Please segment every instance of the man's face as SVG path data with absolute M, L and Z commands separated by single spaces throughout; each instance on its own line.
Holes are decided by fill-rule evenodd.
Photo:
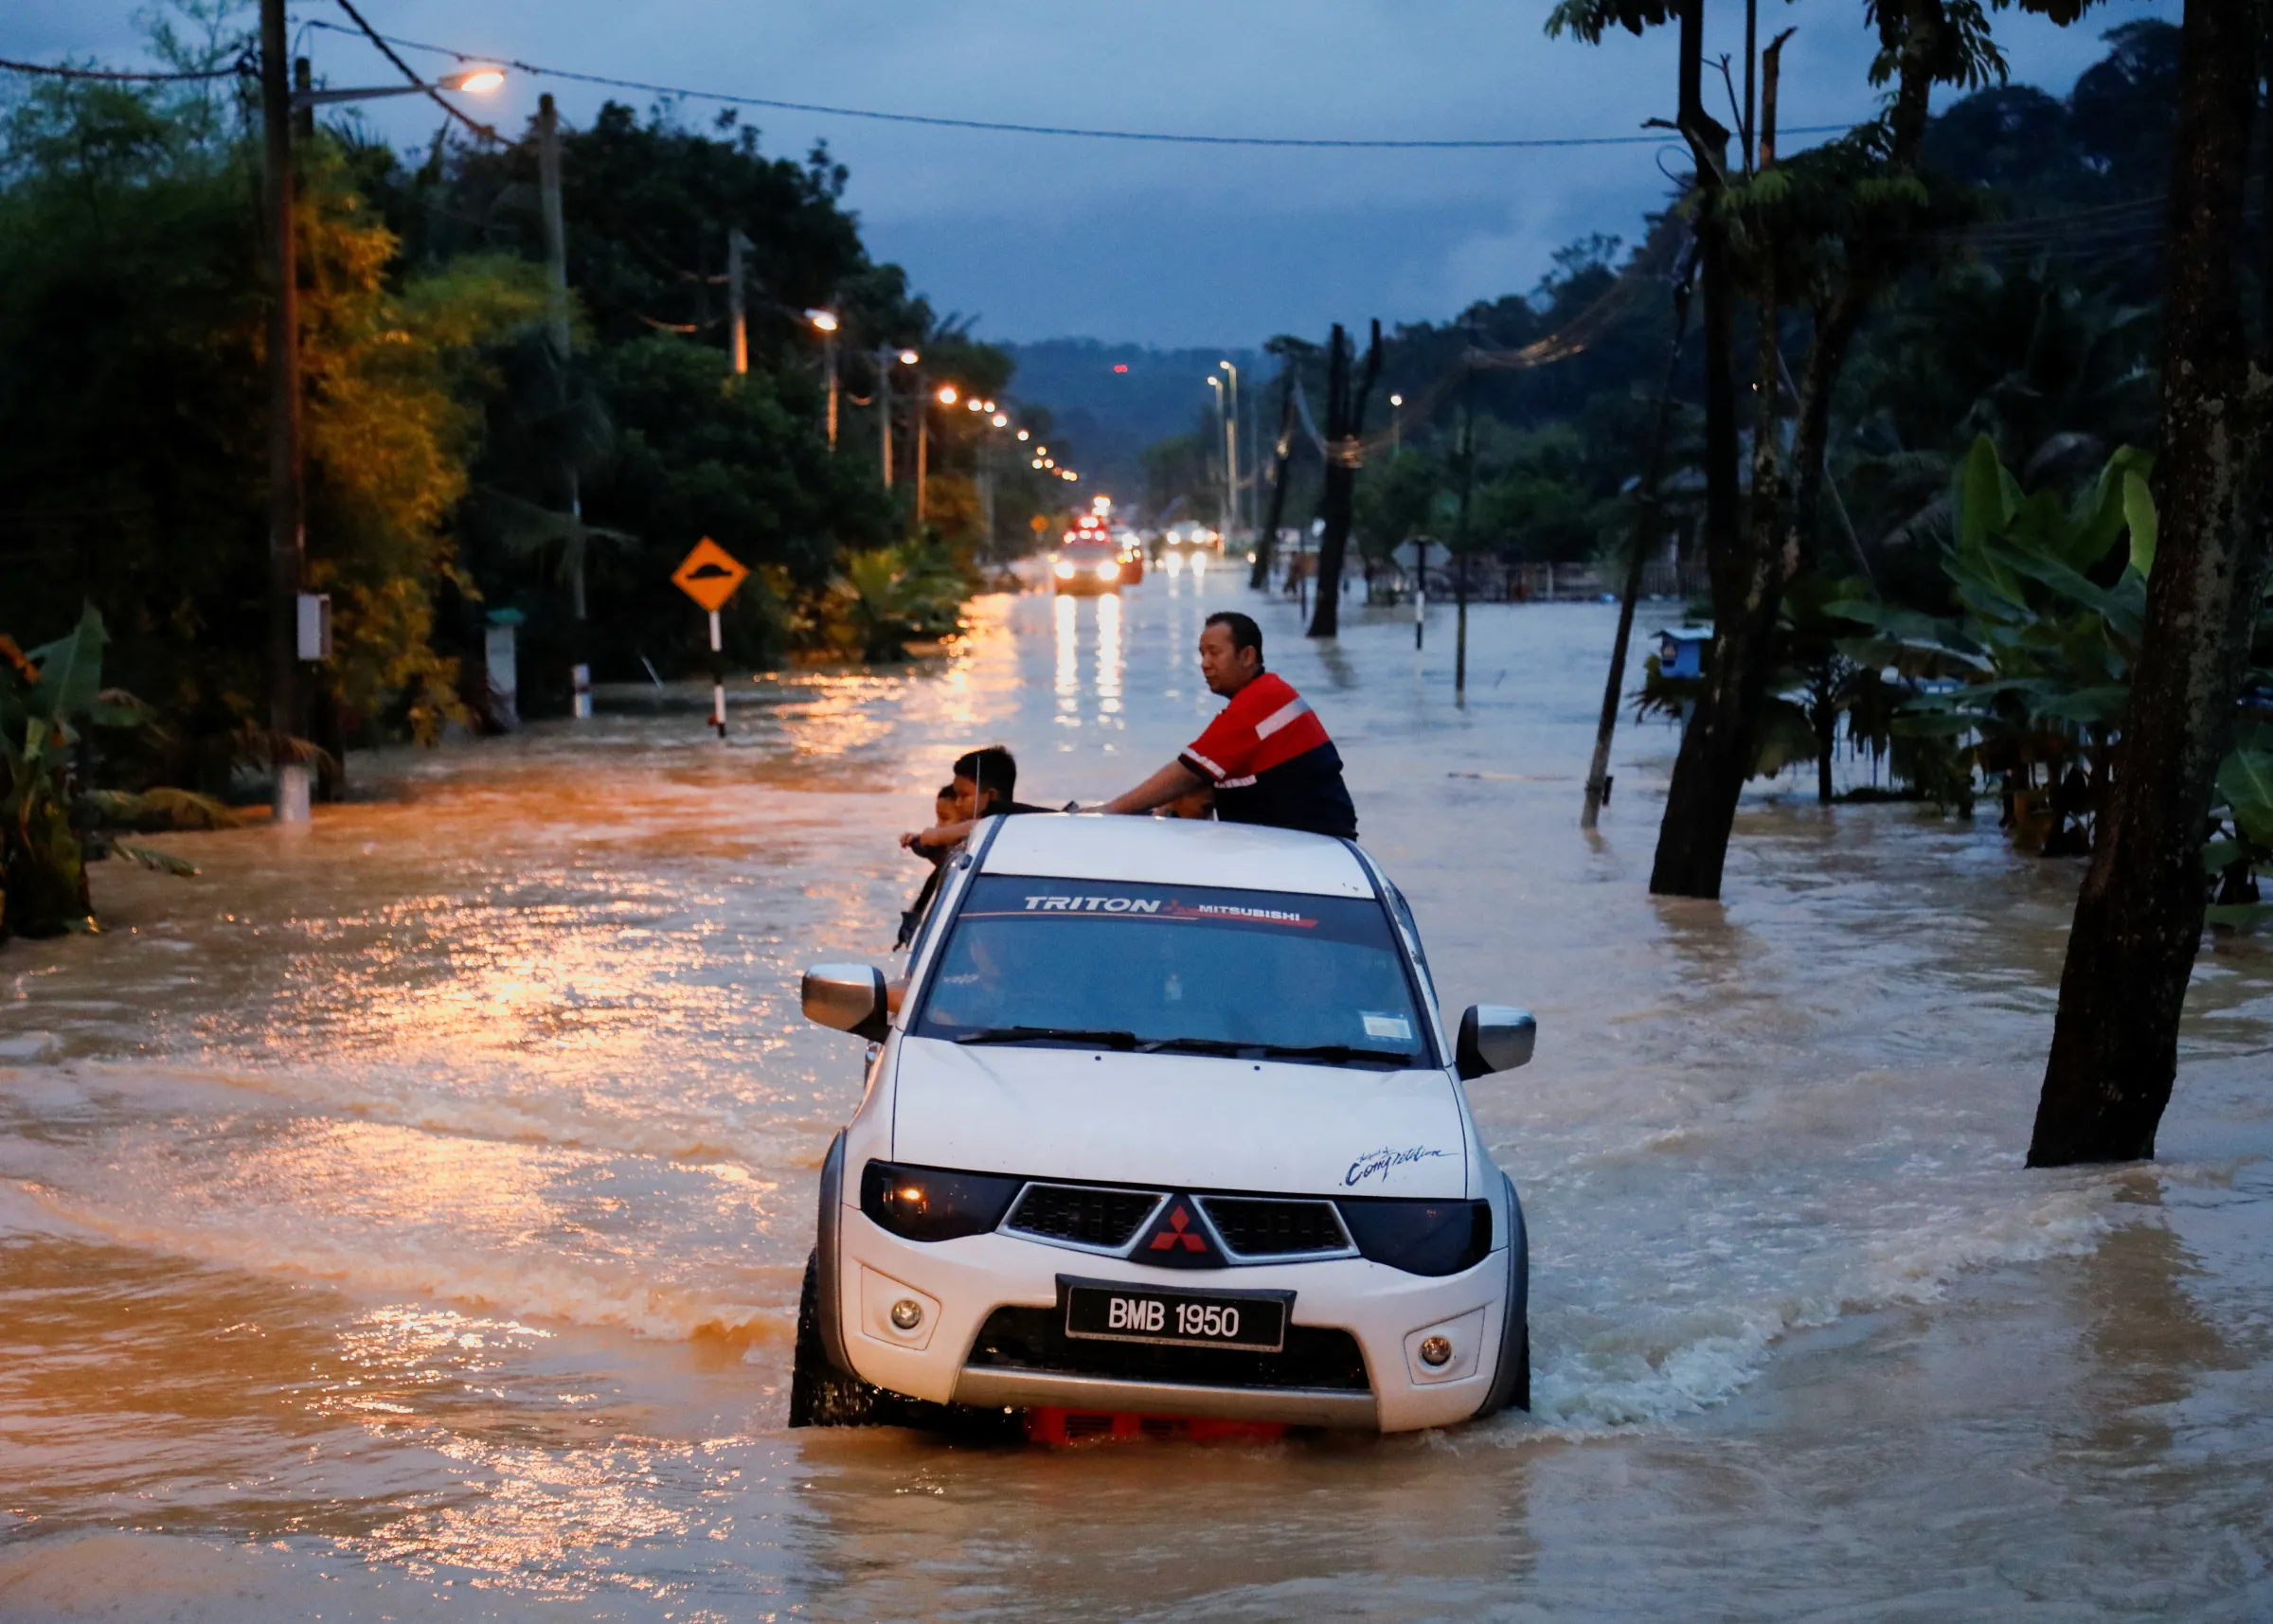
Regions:
M 971 820 L 980 815 L 979 792 L 975 779 L 958 775 L 952 781 L 954 815 L 957 820 Z
M 1260 651 L 1253 649 L 1234 650 L 1232 634 L 1227 627 L 1218 624 L 1205 627 L 1199 639 L 1198 651 L 1203 676 L 1211 691 L 1226 697 L 1233 696 L 1255 676 L 1260 667 Z

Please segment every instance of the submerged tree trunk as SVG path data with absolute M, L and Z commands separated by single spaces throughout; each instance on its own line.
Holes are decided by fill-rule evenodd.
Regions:
M 1351 355 L 1342 329 L 1337 324 L 1333 330 L 1329 375 L 1328 441 L 1320 517 L 1324 520 L 1308 636 L 1330 637 L 1337 636 L 1340 577 L 1351 523 L 1354 476 L 1362 458 L 1361 440 L 1365 405 L 1384 362 L 1378 319 L 1372 323 L 1369 353 L 1361 380 L 1352 387 L 1350 376 Z
M 1775 625 L 1784 585 L 1796 570 L 1822 496 L 1833 392 L 1861 320 L 1903 259 L 1901 221 L 1864 223 L 1845 243 L 1844 271 L 1835 291 L 1817 308 L 1814 331 L 1798 384 L 1789 457 L 1780 454 L 1772 432 L 1779 392 L 1775 288 L 1763 289 L 1760 428 L 1756 430 L 1751 509 L 1745 526 L 1714 530 L 1709 480 L 1707 541 L 1716 623 L 1703 695 L 1683 737 L 1653 869 L 1652 893 L 1717 899 L 1738 799 L 1756 755 L 1755 724 L 1773 674 Z M 1886 170 L 1897 176 L 1913 172 L 1925 128 L 1930 88 L 1946 36 L 1941 0 L 1906 0 Z M 1703 233 L 1709 388 L 1715 327 L 1711 253 L 1726 248 L 1726 232 Z M 1702 177 L 1720 158 L 1691 134 Z M 1773 152 L 1774 132 L 1763 120 L 1762 152 Z M 1690 64 L 1684 61 L 1684 96 L 1691 93 Z
M 1250 590 L 1267 590 L 1272 573 L 1276 542 L 1281 525 L 1287 491 L 1295 421 L 1293 360 L 1289 359 L 1281 377 L 1281 409 L 1274 454 L 1273 482 L 1266 521 L 1257 543 L 1255 559 L 1250 571 Z
M 2150 1157 L 2174 1081 L 2179 1018 L 2202 928 L 2206 888 L 2199 857 L 2216 766 L 2230 743 L 2234 705 L 2264 590 L 2266 402 L 2273 390 L 2264 357 L 2246 357 L 2239 265 L 2257 46 L 2252 0 L 2186 0 L 2166 234 L 2158 542 L 2147 586 L 2146 620 L 2123 728 L 2121 758 L 2077 906 L 2062 977 L 2057 1016 L 2028 1159 L 2032 1168 Z
M 1759 685 L 1745 680 L 1753 652 L 1744 613 L 1751 569 L 1738 524 L 1738 440 L 1733 395 L 1733 303 L 1727 225 L 1720 214 L 1728 132 L 1702 110 L 1702 0 L 1682 0 L 1679 21 L 1679 130 L 1691 147 L 1695 174 L 1697 251 L 1703 296 L 1706 491 L 1704 538 L 1711 578 L 1716 629 L 1702 695 L 1683 732 L 1656 850 L 1649 889 L 1654 893 L 1716 899 L 1737 797 L 1751 759 L 1746 695 Z

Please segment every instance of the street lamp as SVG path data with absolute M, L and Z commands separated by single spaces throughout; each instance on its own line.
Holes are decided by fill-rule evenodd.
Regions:
M 824 335 L 824 354 L 828 391 L 827 402 L 827 439 L 832 452 L 835 449 L 838 426 L 838 381 L 836 360 L 836 335 L 840 326 L 839 318 L 832 312 L 825 310 L 809 310 L 804 312 L 805 319 L 812 328 Z
M 882 483 L 887 491 L 893 486 L 892 432 L 890 372 L 892 362 L 911 367 L 920 364 L 920 354 L 912 348 L 901 348 L 896 353 L 887 346 L 876 351 L 876 366 L 878 378 L 877 400 L 880 428 Z
M 1401 450 L 1401 416 L 1398 409 L 1405 403 L 1402 394 L 1392 393 L 1388 399 L 1392 408 L 1392 437 L 1393 450 Z
M 304 85 L 293 89 L 290 104 L 294 112 L 304 112 L 317 106 L 427 92 L 429 85 L 408 83 L 396 85 L 319 90 Z M 495 68 L 479 68 L 438 78 L 431 88 L 474 94 L 487 94 L 504 86 L 505 71 Z
M 1230 381 L 1226 422 L 1226 454 L 1230 475 L 1231 523 L 1228 529 L 1242 521 L 1240 493 L 1242 486 L 1238 443 L 1239 400 L 1238 370 L 1234 364 L 1226 359 L 1219 361 L 1219 367 L 1229 374 Z
M 1206 376 L 1213 390 L 1219 423 L 1219 439 L 1226 448 L 1231 442 L 1226 380 L 1214 373 Z M 1232 506 L 1236 490 L 1236 473 L 1226 460 L 1224 503 L 1219 527 L 1228 536 L 1237 521 Z
M 941 385 L 936 394 L 940 402 L 944 405 L 953 405 L 958 398 L 958 392 L 953 385 Z

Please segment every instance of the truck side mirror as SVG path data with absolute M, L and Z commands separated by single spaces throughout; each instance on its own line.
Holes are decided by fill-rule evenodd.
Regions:
M 1534 1016 L 1525 1010 L 1509 1006 L 1470 1006 L 1461 1016 L 1456 1045 L 1456 1062 L 1459 1077 L 1464 1080 L 1525 1065 L 1532 1058 L 1537 1031 Z
M 889 1017 L 886 978 L 881 969 L 866 964 L 822 964 L 810 967 L 804 973 L 801 986 L 802 1009 L 809 1021 L 879 1043 L 887 1036 Z

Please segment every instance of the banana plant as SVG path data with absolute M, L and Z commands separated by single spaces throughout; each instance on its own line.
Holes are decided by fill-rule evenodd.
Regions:
M 1942 561 L 1960 615 L 1945 618 L 1853 599 L 1835 606 L 1836 613 L 1871 630 L 1846 646 L 1851 656 L 1867 665 L 1891 665 L 1926 687 L 1903 708 L 1902 731 L 1964 742 L 1965 764 L 2004 784 L 2007 820 L 2020 839 L 2052 853 L 2088 849 L 2091 812 L 2104 784 L 2144 621 L 2146 574 L 2152 566 L 2157 522 L 2148 480 L 2153 459 L 2136 448 L 2120 448 L 2072 502 L 2047 489 L 2026 493 L 1985 435 L 1977 437 L 1954 479 L 1952 529 Z
M 99 613 L 90 605 L 69 636 L 27 651 L 0 634 L 0 935 L 47 936 L 93 929 L 94 918 L 86 875 L 87 831 L 101 827 L 219 827 L 235 819 L 219 804 L 183 790 L 152 790 L 141 794 L 77 790 L 72 777 L 92 729 L 146 727 L 152 720 L 150 709 L 129 694 L 100 687 L 101 656 L 108 640 Z M 181 860 L 130 842 L 115 842 L 111 848 L 149 866 L 181 874 L 195 869 Z
M 2205 873 L 2220 882 L 2214 901 L 2205 910 L 2209 924 L 2246 932 L 2273 924 L 2273 904 L 2261 900 L 2258 870 L 2273 865 L 2273 724 L 2260 723 L 2245 730 L 2243 742 L 2222 761 L 2215 782 L 2223 816 L 2231 836 L 2212 839 L 2202 848 Z

